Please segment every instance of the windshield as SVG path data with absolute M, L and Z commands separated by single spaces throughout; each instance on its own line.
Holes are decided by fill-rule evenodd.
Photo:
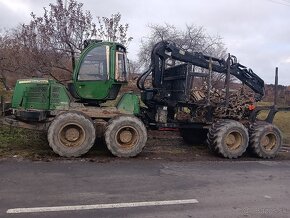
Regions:
M 89 51 L 89 52 L 83 60 L 81 64 L 81 65 L 78 76 L 78 80 L 83 81 L 107 80 L 108 80 L 108 75 L 109 63 L 108 59 L 109 53 L 109 46 L 98 46 L 100 47 L 96 47 Z

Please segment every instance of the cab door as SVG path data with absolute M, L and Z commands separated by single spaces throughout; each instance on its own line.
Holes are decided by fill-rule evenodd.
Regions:
M 88 50 L 84 54 L 80 59 L 80 63 L 76 70 L 77 71 L 74 76 L 74 80 L 76 93 L 81 99 L 100 100 L 104 99 L 108 96 L 110 89 L 111 85 L 110 78 L 110 46 L 101 44 L 93 47 Z

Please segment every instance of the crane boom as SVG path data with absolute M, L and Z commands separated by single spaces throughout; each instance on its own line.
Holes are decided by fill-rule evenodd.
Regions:
M 230 56 L 229 65 L 225 59 L 221 59 L 205 55 L 199 52 L 195 52 L 191 53 L 183 50 L 172 43 L 165 41 L 161 41 L 155 45 L 152 51 L 151 56 L 151 64 L 149 68 L 138 80 L 137 85 L 141 90 L 145 90 L 144 83 L 147 77 L 152 73 L 152 81 L 153 89 L 158 89 L 162 88 L 164 77 L 166 59 L 171 59 L 179 61 L 196 66 L 207 69 L 209 69 L 210 61 L 212 61 L 211 67 L 213 71 L 218 73 L 227 74 L 229 68 L 230 74 L 234 76 L 254 91 L 258 95 L 256 100 L 260 100 L 264 95 L 264 81 L 249 68 L 242 65 L 237 62 L 235 56 Z

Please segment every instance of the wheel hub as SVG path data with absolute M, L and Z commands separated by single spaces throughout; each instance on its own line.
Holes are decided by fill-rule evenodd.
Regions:
M 128 126 L 121 128 L 117 133 L 116 138 L 119 145 L 125 148 L 129 148 L 133 147 L 136 142 L 136 141 L 138 137 L 138 133 L 136 129 L 134 127 L 130 126 Z
M 226 142 L 229 146 L 230 145 L 235 144 L 236 140 L 233 134 L 231 134 L 227 137 Z
M 235 150 L 240 147 L 240 146 L 242 142 L 242 137 L 240 133 L 238 132 L 233 132 L 229 133 L 226 137 L 225 142 L 229 149 L 231 150 Z
M 127 130 L 125 130 L 121 132 L 120 135 L 120 141 L 124 143 L 129 143 L 132 139 L 133 136 L 131 132 Z
M 275 146 L 277 142 L 276 136 L 273 134 L 270 133 L 266 135 L 261 139 L 261 143 L 262 145 L 267 151 L 271 151 Z
M 59 135 L 60 140 L 63 145 L 69 147 L 75 147 L 79 146 L 84 142 L 85 136 L 85 132 L 83 128 L 79 125 L 74 123 L 69 123 L 71 124 L 67 124 L 61 128 Z
M 80 132 L 75 128 L 72 128 L 68 129 L 65 133 L 65 137 L 68 141 L 73 142 L 75 142 L 80 136 Z

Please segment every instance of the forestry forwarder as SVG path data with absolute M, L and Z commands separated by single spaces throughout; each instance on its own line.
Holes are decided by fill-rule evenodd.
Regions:
M 281 134 L 278 128 L 272 124 L 273 119 L 278 110 L 276 106 L 270 107 L 255 107 L 255 102 L 261 100 L 264 94 L 264 81 L 250 70 L 238 63 L 234 57 L 229 55 L 227 61 L 197 53 L 186 52 L 171 43 L 165 42 L 156 43 L 152 51 L 150 68 L 138 78 L 137 85 L 141 92 L 141 99 L 146 106 L 141 108 L 139 97 L 131 92 L 123 94 L 120 99 L 114 107 L 105 107 L 102 103 L 117 99 L 121 86 L 127 83 L 128 68 L 125 47 L 117 43 L 97 41 L 91 41 L 83 51 L 74 72 L 72 81 L 67 87 L 53 80 L 45 79 L 36 79 L 18 80 L 13 95 L 11 107 L 4 111 L 5 115 L 1 122 L 8 125 L 39 130 L 48 132 L 47 136 L 50 147 L 59 155 L 67 157 L 76 157 L 86 153 L 94 145 L 96 137 L 100 131 L 108 148 L 117 157 L 133 157 L 141 152 L 147 142 L 147 132 L 146 127 L 152 129 L 178 128 L 185 141 L 191 144 L 206 140 L 211 151 L 227 158 L 236 158 L 242 155 L 248 147 L 258 156 L 264 158 L 273 158 L 280 149 L 282 141 Z M 213 72 L 225 74 L 225 89 L 220 91 L 211 87 Z M 242 82 L 243 86 L 238 92 L 230 90 L 230 76 L 234 76 Z M 257 121 L 257 114 L 262 110 L 269 110 L 268 117 L 263 121 Z M 203 85 L 192 89 L 194 81 L 203 81 Z M 104 124 L 105 128 L 100 127 Z

